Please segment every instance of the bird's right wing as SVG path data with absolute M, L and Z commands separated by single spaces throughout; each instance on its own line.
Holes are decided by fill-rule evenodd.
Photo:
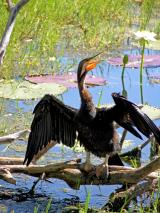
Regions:
M 128 100 L 123 96 L 122 96 L 118 93 L 113 93 L 112 96 L 116 104 L 115 108 L 117 108 L 118 114 L 123 116 L 116 116 L 118 117 L 114 120 L 118 123 L 123 127 L 125 128 L 134 134 L 133 129 L 134 130 L 132 125 L 133 125 L 143 134 L 147 137 L 150 137 L 151 134 L 155 134 L 154 135 L 158 143 L 160 144 L 160 131 L 159 129 L 149 117 L 144 113 L 142 111 L 137 105 L 132 102 Z M 123 118 L 127 117 L 126 118 L 126 119 Z
M 34 117 L 33 121 L 31 125 L 31 131 L 29 136 L 27 149 L 24 161 L 27 165 L 29 165 L 33 158 L 38 152 L 44 148 L 53 140 L 59 143 L 61 142 L 66 145 L 70 147 L 74 146 L 75 141 L 76 137 L 76 126 L 74 120 L 77 110 L 68 106 L 65 105 L 59 100 L 55 97 L 51 95 L 45 95 L 36 106 L 33 112 L 34 113 Z

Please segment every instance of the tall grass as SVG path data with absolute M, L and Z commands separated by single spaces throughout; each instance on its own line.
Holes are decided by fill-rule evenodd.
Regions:
M 147 27 L 150 20 L 158 3 L 156 0 L 144 0 L 140 10 L 140 14 L 135 14 L 139 7 L 133 0 L 98 0 L 94 1 L 90 0 L 53 0 L 44 1 L 32 0 L 21 10 L 17 17 L 17 20 L 6 55 L 3 66 L 0 69 L 1 77 L 9 78 L 18 75 L 25 75 L 28 71 L 31 73 L 42 73 L 47 70 L 52 69 L 52 65 L 49 61 L 49 57 L 55 56 L 55 49 L 58 43 L 58 49 L 63 54 L 64 49 L 67 48 L 75 49 L 75 51 L 81 51 L 83 47 L 86 50 L 94 48 L 102 48 L 107 47 L 109 50 L 118 48 L 123 44 L 124 38 L 129 36 L 127 32 L 129 28 L 135 21 L 139 15 L 140 24 L 141 30 Z M 0 16 L 1 20 L 0 25 L 0 37 L 2 36 L 9 14 L 7 10 L 5 1 L 0 1 Z M 160 28 L 157 22 L 157 31 Z M 54 72 L 57 69 L 56 66 Z
M 34 209 L 33 213 L 39 213 L 37 212 L 42 213 L 48 213 L 51 207 L 52 198 L 51 200 L 51 197 L 48 201 L 47 205 L 44 211 L 37 211 L 39 210 L 39 206 L 35 206 Z
M 55 50 L 58 44 L 58 48 L 63 54 L 63 49 L 68 48 L 75 49 L 75 51 L 79 51 L 83 48 L 87 50 L 91 48 L 103 48 L 107 46 L 110 49 L 115 49 L 123 44 L 124 38 L 128 36 L 127 33 L 128 27 L 135 21 L 134 10 L 134 0 L 98 0 L 94 1 L 90 0 L 53 0 L 44 1 L 32 0 L 21 10 L 17 17 L 17 21 L 11 39 L 10 44 L 7 50 L 6 57 L 3 65 L 0 70 L 1 77 L 8 77 L 18 75 L 25 75 L 28 71 L 41 73 L 52 68 L 49 62 L 49 57 L 55 56 Z M 0 36 L 2 36 L 9 13 L 6 8 L 5 1 L 0 1 L 0 8 L 0 16 L 1 20 L 0 25 Z
M 140 29 L 143 30 L 148 29 L 146 28 L 152 27 L 149 25 L 152 15 L 153 17 L 155 6 L 157 1 L 155 0 L 144 0 L 141 8 L 140 19 Z M 153 31 L 155 30 L 153 29 L 149 29 Z M 153 26 L 154 28 L 154 25 Z
M 88 191 L 85 204 L 83 212 L 86 213 L 88 212 L 89 205 L 91 197 L 91 193 L 92 192 Z

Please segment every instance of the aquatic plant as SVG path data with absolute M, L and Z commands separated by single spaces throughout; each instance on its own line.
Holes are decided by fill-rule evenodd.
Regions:
M 128 55 L 124 55 L 123 60 L 123 65 L 121 77 L 123 90 L 122 91 L 122 95 L 125 97 L 127 97 L 127 92 L 125 88 L 124 79 L 124 74 L 126 66 L 126 65 L 128 62 Z
M 142 88 L 143 84 L 143 73 L 144 57 L 144 52 L 146 43 L 149 43 L 149 41 L 156 41 L 155 36 L 157 35 L 153 32 L 145 31 L 136 31 L 138 32 L 134 32 L 135 38 L 137 40 L 138 40 L 141 47 L 141 58 L 140 73 L 140 85 L 141 101 L 142 105 L 143 103 L 143 86 Z
M 90 201 L 91 197 L 91 193 L 92 192 L 88 191 L 85 203 L 84 210 L 83 209 L 84 213 L 87 213 L 88 211 Z

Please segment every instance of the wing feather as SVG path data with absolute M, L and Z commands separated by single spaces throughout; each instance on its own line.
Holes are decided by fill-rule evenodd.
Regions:
M 61 142 L 66 145 L 71 147 L 74 146 L 76 137 L 76 128 L 75 119 L 74 119 L 77 112 L 77 110 L 68 106 L 64 105 L 63 103 L 53 96 L 51 95 L 45 95 L 41 100 L 36 106 L 33 112 L 34 114 L 34 118 L 31 125 L 31 131 L 29 136 L 27 149 L 24 161 L 27 165 L 29 165 L 33 158 L 42 148 L 46 147 L 51 140 L 53 140 L 59 143 Z
M 115 118 L 115 121 L 121 125 L 121 126 L 126 125 L 127 122 L 130 126 L 130 127 L 134 125 L 141 133 L 147 137 L 150 137 L 151 134 L 155 134 L 154 135 L 158 143 L 160 144 L 160 131 L 159 129 L 154 123 L 146 114 L 142 112 L 138 106 L 130 101 L 129 101 L 118 93 L 113 93 L 112 96 L 116 104 L 116 106 L 114 106 L 122 112 L 120 114 L 123 116 L 117 116 L 117 118 Z M 129 117 L 130 121 L 130 122 L 126 121 L 124 118 L 125 117 Z

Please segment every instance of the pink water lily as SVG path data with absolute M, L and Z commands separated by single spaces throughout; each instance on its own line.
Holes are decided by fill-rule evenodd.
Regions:
M 144 67 L 149 68 L 149 67 L 151 68 L 160 67 L 160 55 L 145 55 L 144 58 Z M 135 68 L 140 68 L 141 62 L 141 55 L 129 55 L 128 58 L 128 64 L 127 62 L 126 67 Z M 123 58 L 119 57 L 115 58 L 112 58 L 108 60 L 108 63 L 112 65 L 121 65 L 122 67 L 123 63 Z
M 63 85 L 68 88 L 73 88 L 77 87 L 77 73 L 73 72 L 68 72 L 70 73 L 65 73 L 61 75 L 59 74 L 48 74 L 36 75 L 26 76 L 25 79 L 33 83 L 56 83 L 62 85 Z M 106 80 L 104 78 L 95 76 L 93 75 L 87 75 L 86 78 L 86 85 L 91 86 L 100 86 L 106 84 Z

